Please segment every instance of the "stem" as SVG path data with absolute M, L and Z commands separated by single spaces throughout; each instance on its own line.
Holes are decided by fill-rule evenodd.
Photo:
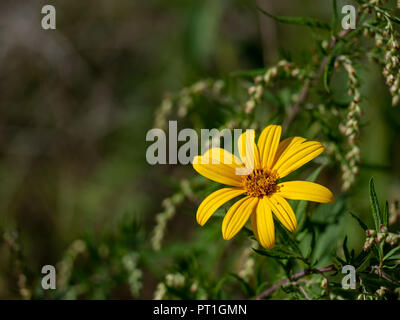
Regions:
M 257 301 L 258 300 L 262 299 L 270 295 L 276 291 L 282 286 L 289 284 L 293 281 L 295 281 L 305 276 L 312 274 L 313 272 L 322 274 L 322 273 L 336 270 L 335 266 L 332 265 L 330 266 L 314 269 L 306 269 L 291 276 L 290 279 L 284 279 L 282 280 L 278 283 L 269 288 L 257 296 L 256 297 Z M 302 289 L 300 286 L 300 290 L 304 293 Z M 305 294 L 306 298 L 308 297 Z
M 304 288 L 301 286 L 299 286 L 300 291 L 302 292 L 306 299 L 307 300 L 311 300 L 308 295 Z
M 382 269 L 382 266 L 372 265 L 374 266 L 370 266 L 369 269 L 374 271 L 375 274 L 378 275 L 379 278 L 382 278 L 386 280 L 391 283 L 396 284 L 397 284 L 396 281 L 394 281 L 389 277 L 385 274 L 383 272 L 381 269 Z

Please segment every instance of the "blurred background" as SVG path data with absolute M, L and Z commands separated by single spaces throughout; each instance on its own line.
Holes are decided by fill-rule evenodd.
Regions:
M 108 250 L 118 250 L 117 246 L 101 247 L 102 243 L 119 243 L 121 224 L 128 230 L 127 242 L 132 237 L 146 243 L 155 224 L 155 214 L 161 210 L 161 200 L 172 193 L 171 180 L 194 175 L 191 166 L 151 166 L 146 163 L 145 152 L 148 144 L 145 139 L 147 131 L 153 127 L 155 112 L 167 92 L 175 92 L 203 78 L 219 78 L 239 70 L 261 68 L 276 62 L 285 52 L 301 62 L 312 41 L 309 29 L 277 24 L 272 20 L 257 14 L 256 4 L 275 14 L 309 16 L 330 22 L 332 11 L 328 1 L 307 0 L 301 1 L 283 1 L 207 0 L 197 1 L 175 0 L 116 0 L 24 1 L 2 0 L 0 4 L 0 233 L 0 298 L 19 298 L 36 294 L 21 291 L 25 286 L 36 288 L 42 265 L 56 265 L 62 261 L 76 239 L 90 239 L 99 260 L 109 255 Z M 374 175 L 380 200 L 393 200 L 400 195 L 400 112 L 390 106 L 390 97 L 383 83 L 378 66 L 368 65 L 363 80 L 366 90 L 373 90 L 365 104 L 364 124 L 368 126 L 362 136 L 363 168 L 351 201 L 354 210 L 359 216 L 368 215 L 368 179 Z M 170 224 L 165 242 L 192 240 L 200 229 L 194 220 L 195 202 L 183 206 Z M 82 289 L 84 298 L 133 298 L 122 279 L 120 284 L 101 292 Z M 143 270 L 143 288 L 137 296 L 141 298 L 151 298 L 160 278 L 156 271 Z M 56 30 L 42 30 L 41 25 L 41 7 L 50 3 L 56 7 Z M 98 275 L 88 286 L 95 286 L 108 278 L 107 261 L 95 267 L 82 267 L 83 277 Z M 172 262 L 173 251 L 160 257 L 160 269 Z M 331 170 L 329 179 L 339 181 L 338 171 Z M 140 230 L 130 229 L 129 223 L 141 222 Z M 362 244 L 362 238 L 351 241 L 353 246 Z M 37 292 L 37 297 L 46 297 L 44 293 Z

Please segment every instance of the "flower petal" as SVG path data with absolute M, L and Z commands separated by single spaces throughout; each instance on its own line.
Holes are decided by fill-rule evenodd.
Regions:
M 239 137 L 238 142 L 238 148 L 240 157 L 243 162 L 246 166 L 247 172 L 243 172 L 243 174 L 249 174 L 256 168 L 260 168 L 260 158 L 258 149 L 255 143 L 255 132 L 252 128 L 251 130 L 247 130 Z
M 260 154 L 261 164 L 262 168 L 269 170 L 271 169 L 274 162 L 275 156 L 278 149 L 282 129 L 281 126 L 275 125 L 268 125 L 262 132 L 257 143 Z
M 278 184 L 279 190 L 276 194 L 288 199 L 295 200 L 302 200 L 313 201 L 323 203 L 334 203 L 334 197 L 331 191 L 327 188 L 319 184 L 311 182 L 305 181 L 291 181 Z
M 280 179 L 281 178 L 287 175 L 300 167 L 313 159 L 319 155 L 324 151 L 324 147 L 320 142 L 312 141 L 308 141 L 301 143 L 292 143 L 287 146 L 274 165 L 271 171 L 275 171 L 278 175 Z
M 274 194 L 270 197 L 263 197 L 266 199 L 266 203 L 270 206 L 273 212 L 280 222 L 290 231 L 295 231 L 297 227 L 297 220 L 295 215 L 291 207 L 287 201 L 283 198 L 276 194 Z
M 268 205 L 267 198 L 264 198 L 259 201 L 256 211 L 251 215 L 251 219 L 253 232 L 259 242 L 264 248 L 268 249 L 272 249 L 274 246 L 275 238 L 275 234 L 274 223 L 272 214 L 270 206 Z
M 258 232 L 257 223 L 257 215 L 256 211 L 252 213 L 250 217 L 251 219 L 251 227 L 254 235 L 258 242 L 260 243 Z
M 280 157 L 285 155 L 288 150 L 289 150 L 295 146 L 307 140 L 305 138 L 299 137 L 295 136 L 297 137 L 293 137 L 282 140 L 279 144 L 278 149 L 275 156 L 274 163 L 274 164 L 278 161 Z
M 260 199 L 248 196 L 238 201 L 234 204 L 232 206 L 228 211 L 224 218 L 222 225 L 222 232 L 224 240 L 229 240 L 237 234 L 247 222 L 250 216 L 256 209 L 259 200 Z
M 223 149 L 219 148 L 212 148 L 206 152 L 203 156 L 198 156 L 194 157 L 193 162 L 193 166 L 196 171 L 207 178 L 220 183 L 232 186 L 241 187 L 242 185 L 242 177 L 236 174 L 236 168 L 243 168 L 243 165 L 238 158 L 229 152 Z
M 197 221 L 202 227 L 217 209 L 230 200 L 246 192 L 244 189 L 232 188 L 223 188 L 212 193 L 203 200 L 199 207 L 197 211 L 196 218 Z

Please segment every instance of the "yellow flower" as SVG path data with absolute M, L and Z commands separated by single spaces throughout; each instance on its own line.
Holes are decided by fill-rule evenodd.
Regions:
M 313 201 L 323 203 L 330 203 L 334 202 L 333 194 L 326 187 L 312 182 L 303 181 L 277 182 L 282 178 L 318 156 L 324 151 L 323 145 L 315 141 L 307 141 L 303 138 L 299 137 L 288 138 L 280 142 L 282 126 L 270 125 L 263 130 L 256 146 L 254 130 L 248 130 L 240 136 L 238 141 L 240 160 L 234 155 L 224 149 L 216 148 L 210 149 L 202 156 L 196 156 L 193 161 L 193 166 L 196 171 L 207 178 L 232 187 L 221 189 L 209 195 L 200 205 L 197 211 L 196 218 L 198 223 L 203 226 L 217 209 L 230 200 L 244 194 L 245 196 L 233 204 L 226 214 L 222 224 L 223 239 L 229 240 L 237 234 L 250 218 L 254 235 L 262 246 L 268 249 L 274 247 L 275 233 L 272 213 L 289 230 L 293 232 L 297 227 L 297 222 L 295 214 L 286 199 Z

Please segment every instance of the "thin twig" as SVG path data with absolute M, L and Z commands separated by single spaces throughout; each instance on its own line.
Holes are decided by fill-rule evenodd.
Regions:
M 260 294 L 256 297 L 257 300 L 262 299 L 270 295 L 280 288 L 281 287 L 286 285 L 303 277 L 313 273 L 313 272 L 318 273 L 322 273 L 336 270 L 335 266 L 332 265 L 330 266 L 314 269 L 306 269 L 291 276 L 290 279 L 284 279 L 282 280 L 278 283 L 269 288 Z
M 385 274 L 383 272 L 379 266 L 375 265 L 371 266 L 370 265 L 369 269 L 373 270 L 376 275 L 378 275 L 378 277 L 382 278 L 394 284 L 398 284 L 396 282 L 391 279 Z
M 298 286 L 300 290 L 303 294 L 307 300 L 311 300 L 308 295 L 304 288 L 302 286 Z

